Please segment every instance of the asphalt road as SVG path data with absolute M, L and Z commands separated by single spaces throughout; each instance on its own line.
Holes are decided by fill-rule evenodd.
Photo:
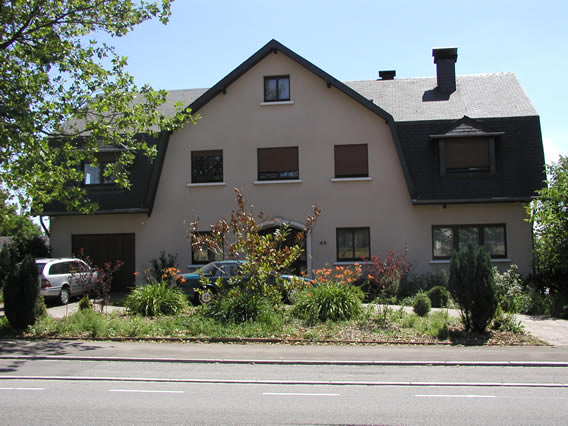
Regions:
M 238 424 L 326 423 L 453 424 L 500 424 L 507 423 L 556 424 L 565 423 L 568 416 L 568 367 L 527 367 L 364 365 L 314 365 L 152 362 L 62 360 L 61 359 L 0 359 L 0 407 L 2 424 L 104 424 L 211 423 Z

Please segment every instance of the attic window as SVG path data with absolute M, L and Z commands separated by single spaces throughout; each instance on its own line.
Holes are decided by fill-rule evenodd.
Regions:
M 83 163 L 84 180 L 83 181 L 84 185 L 112 185 L 115 183 L 116 177 L 111 175 L 106 175 L 105 172 L 108 166 L 113 163 L 118 159 L 118 153 L 113 152 L 97 153 L 97 163 Z
M 290 80 L 289 76 L 270 76 L 264 78 L 264 102 L 271 102 L 290 101 Z
M 454 138 L 440 139 L 439 143 L 440 155 L 440 172 L 442 176 L 457 173 L 495 173 L 495 155 L 494 138 L 490 137 L 466 137 L 462 138 Z

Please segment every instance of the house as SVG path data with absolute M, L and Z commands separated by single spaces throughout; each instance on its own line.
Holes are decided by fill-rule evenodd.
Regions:
M 101 153 L 100 168 L 85 166 L 85 187 L 100 207 L 98 214 L 87 216 L 70 213 L 51 205 L 43 214 L 51 216 L 51 239 L 54 256 L 67 256 L 83 248 L 96 259 L 120 259 L 126 262 L 125 277 L 135 271 L 143 271 L 161 250 L 175 254 L 185 270 L 213 259 L 211 252 L 192 249 L 185 232 L 189 223 L 198 218 L 204 232 L 221 217 L 228 217 L 235 206 L 233 188 L 241 188 L 248 202 L 267 214 L 266 230 L 284 222 L 299 230 L 314 204 L 323 212 L 306 243 L 305 269 L 309 270 L 328 264 L 349 264 L 378 253 L 407 250 L 415 272 L 432 272 L 447 266 L 452 249 L 472 241 L 486 246 L 495 265 L 517 264 L 524 275 L 532 271 L 532 226 L 526 222 L 525 208 L 544 181 L 544 159 L 539 117 L 513 73 L 456 76 L 457 48 L 433 49 L 436 77 L 396 79 L 394 71 L 382 71 L 378 80 L 341 82 L 273 39 L 210 89 L 171 91 L 165 109 L 180 100 L 202 116 L 199 122 L 152 140 L 159 152 L 153 163 L 140 157 L 133 168 L 133 190 L 123 191 L 101 178 L 101 168 L 113 158 L 113 151 Z

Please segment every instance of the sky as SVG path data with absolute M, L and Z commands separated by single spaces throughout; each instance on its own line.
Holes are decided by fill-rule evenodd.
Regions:
M 155 21 L 143 23 L 125 37 L 110 40 L 120 54 L 128 57 L 128 69 L 139 85 L 148 83 L 156 89 L 210 88 L 269 41 L 275 39 L 341 81 L 377 79 L 379 70 L 396 70 L 396 78 L 436 76 L 431 50 L 436 47 L 458 47 L 457 75 L 502 72 L 514 72 L 540 117 L 546 162 L 556 161 L 559 155 L 568 155 L 568 129 L 566 116 L 568 95 L 568 3 L 564 0 L 478 0 L 474 1 L 444 0 L 289 0 L 281 3 L 261 0 L 176 0 L 172 8 L 172 16 L 167 27 Z

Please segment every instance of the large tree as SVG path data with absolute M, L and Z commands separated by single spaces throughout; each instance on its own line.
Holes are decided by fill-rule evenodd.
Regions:
M 154 154 L 152 144 L 136 135 L 174 129 L 192 116 L 179 105 L 173 118 L 161 114 L 158 107 L 165 102 L 166 92 L 153 90 L 150 86 L 137 87 L 126 69 L 126 58 L 119 56 L 111 46 L 99 40 L 105 37 L 122 37 L 143 21 L 156 18 L 166 25 L 170 15 L 171 0 L 1 0 L 0 9 L 0 145 L 0 184 L 27 207 L 32 199 L 37 210 L 52 200 L 63 201 L 67 207 L 87 211 L 89 207 L 80 185 L 69 184 L 82 181 L 81 162 L 97 162 L 97 151 L 106 146 L 121 147 L 121 153 L 117 162 L 104 170 L 121 187 L 129 187 L 129 167 L 137 153 Z
M 547 166 L 547 185 L 537 193 L 539 198 L 530 205 L 528 211 L 534 226 L 535 240 L 535 270 L 540 277 L 546 279 L 543 283 L 559 290 L 568 291 L 568 157 L 562 156 L 558 161 Z

